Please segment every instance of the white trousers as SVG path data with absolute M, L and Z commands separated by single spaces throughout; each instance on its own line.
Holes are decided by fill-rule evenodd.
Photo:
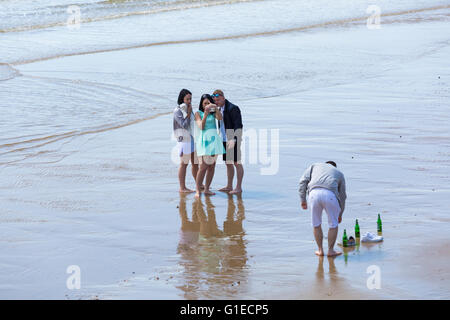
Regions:
M 338 201 L 334 193 L 330 190 L 323 188 L 315 188 L 310 191 L 309 196 L 309 204 L 311 209 L 312 221 L 312 227 L 319 227 L 322 223 L 322 213 L 324 208 L 328 216 L 328 224 L 329 228 L 334 228 L 338 227 L 338 220 L 341 209 Z

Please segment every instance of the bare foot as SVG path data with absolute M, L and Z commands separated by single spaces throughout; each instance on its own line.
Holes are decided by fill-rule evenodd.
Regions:
M 342 252 L 335 251 L 333 250 L 329 250 L 327 256 L 330 257 L 337 256 L 342 254 Z
M 180 191 L 178 192 L 183 193 L 192 193 L 196 191 L 186 188 L 184 189 L 180 189 Z
M 195 197 L 195 198 L 199 199 L 197 198 L 200 198 L 200 192 L 196 192 Z
M 236 189 L 230 192 L 228 193 L 233 194 L 238 194 L 242 193 L 242 189 Z
M 322 250 L 319 250 L 314 253 L 319 256 L 324 256 L 324 254 Z
M 224 192 L 228 192 L 232 191 L 232 188 L 228 187 L 224 187 L 220 189 L 219 190 L 219 191 Z
M 209 196 L 214 195 L 215 195 L 215 193 L 209 190 L 205 190 L 204 193 L 204 194 Z

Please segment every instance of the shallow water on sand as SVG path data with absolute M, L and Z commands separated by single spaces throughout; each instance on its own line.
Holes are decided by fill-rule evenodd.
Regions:
M 219 298 L 448 298 L 450 290 L 448 267 L 448 238 L 441 230 L 448 229 L 450 142 L 448 138 L 450 71 L 446 62 L 450 52 L 448 9 L 433 10 L 396 16 L 379 30 L 368 30 L 363 22 L 303 31 L 210 42 L 205 41 L 74 56 L 20 65 L 1 65 L 0 90 L 3 116 L 0 131 L 1 210 L 0 215 L 2 271 L 0 275 L 1 298 L 140 298 L 214 299 Z M 194 106 L 200 95 L 221 86 L 228 97 L 242 108 L 246 131 L 261 139 L 263 130 L 279 129 L 279 164 L 273 156 L 266 164 L 260 153 L 255 164 L 246 162 L 245 191 L 241 199 L 221 194 L 196 202 L 192 195 L 180 198 L 177 192 L 177 166 L 170 160 L 175 141 L 171 140 L 171 113 L 179 89 L 185 86 L 194 92 Z M 308 212 L 300 210 L 297 185 L 303 170 L 312 162 L 334 159 L 346 175 L 349 198 L 339 237 L 345 227 L 351 234 L 355 217 L 359 219 L 362 233 L 375 230 L 377 213 L 383 216 L 385 242 L 361 247 L 334 259 L 317 259 Z M 23 34 L 9 31 L 1 51 L 8 62 L 46 57 L 39 50 L 24 50 L 38 31 Z M 108 48 L 76 41 L 78 48 L 55 45 L 44 54 L 63 54 Z M 68 265 L 79 265 L 82 272 L 82 290 L 67 290 Z M 366 285 L 370 265 L 381 267 L 381 290 L 369 290 Z M 220 188 L 226 177 L 222 163 L 217 167 L 213 188 Z M 243 25 L 241 32 L 265 31 L 259 23 Z M 31 38 L 22 45 L 11 45 L 14 33 Z M 217 30 L 198 30 L 190 35 L 222 36 Z M 253 9 L 256 2 L 229 5 L 231 10 L 248 6 Z M 276 167 L 275 175 L 261 175 L 261 168 Z M 278 23 L 284 28 L 295 26 L 290 19 Z M 430 240 L 436 247 L 423 243 L 420 239 Z M 246 141 L 247 158 L 251 143 Z M 217 10 L 219 6 L 199 10 Z M 407 6 L 392 9 L 407 10 Z

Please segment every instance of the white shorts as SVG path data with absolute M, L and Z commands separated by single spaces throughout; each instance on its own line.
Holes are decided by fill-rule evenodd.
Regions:
M 319 227 L 322 223 L 322 213 L 324 208 L 328 216 L 328 224 L 329 228 L 334 228 L 338 227 L 338 220 L 341 209 L 338 201 L 334 193 L 330 190 L 323 188 L 315 188 L 310 191 L 309 196 L 309 204 L 311 209 L 312 221 L 312 227 Z
M 189 142 L 178 142 L 179 154 L 180 157 L 186 154 L 186 155 L 189 154 L 193 153 L 195 150 L 195 145 L 194 140 L 192 137 Z

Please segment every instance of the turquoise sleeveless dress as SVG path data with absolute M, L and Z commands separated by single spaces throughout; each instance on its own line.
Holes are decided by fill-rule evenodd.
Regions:
M 209 114 L 205 123 L 204 131 L 199 129 L 195 139 L 196 143 L 197 155 L 202 156 L 208 155 L 209 156 L 223 154 L 226 152 L 223 144 L 223 140 L 217 132 L 215 117 L 213 114 Z M 198 112 L 202 120 L 205 113 L 199 110 Z

